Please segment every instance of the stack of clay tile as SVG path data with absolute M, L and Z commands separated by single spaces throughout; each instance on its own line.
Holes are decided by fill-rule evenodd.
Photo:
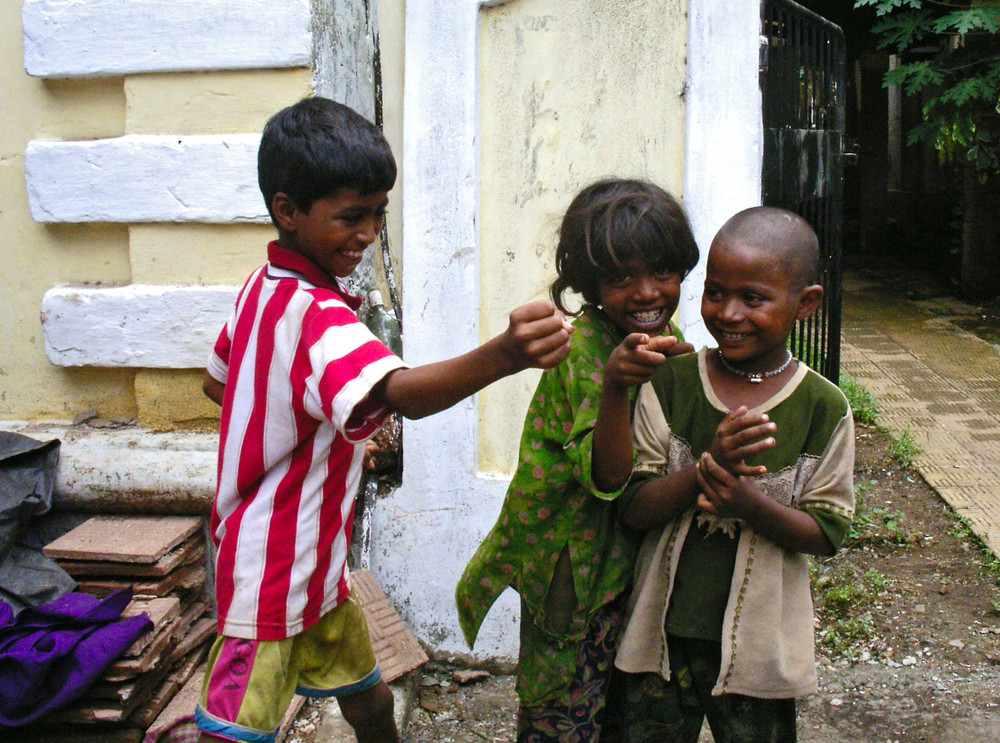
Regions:
M 23 729 L 32 736 L 25 740 L 94 741 L 112 743 L 140 741 L 163 709 L 203 662 L 215 630 L 206 595 L 205 543 L 202 520 L 196 517 L 95 516 L 48 545 L 44 551 L 78 581 L 78 591 L 102 596 L 123 587 L 133 586 L 133 599 L 124 614 L 148 613 L 154 629 L 139 638 L 106 672 L 81 700 L 47 719 L 44 725 Z

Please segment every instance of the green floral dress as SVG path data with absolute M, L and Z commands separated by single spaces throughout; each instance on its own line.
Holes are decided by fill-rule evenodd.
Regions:
M 467 566 L 457 588 L 459 621 L 471 648 L 484 618 L 499 595 L 510 585 L 520 593 L 522 606 L 521 649 L 517 690 L 523 704 L 564 700 L 576 667 L 579 646 L 595 613 L 622 593 L 630 583 L 638 536 L 618 522 L 614 500 L 620 492 L 597 493 L 590 479 L 593 433 L 598 411 L 605 361 L 624 336 L 598 308 L 589 305 L 575 321 L 571 353 L 565 362 L 543 373 L 527 413 L 520 444 L 518 464 L 498 520 Z M 554 634 L 546 629 L 545 605 L 557 561 L 564 548 L 569 552 L 576 603 L 565 634 Z

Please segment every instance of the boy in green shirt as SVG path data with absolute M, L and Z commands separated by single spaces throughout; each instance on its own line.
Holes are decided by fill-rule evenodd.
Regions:
M 792 357 L 786 342 L 795 322 L 810 316 L 822 300 L 822 287 L 814 283 L 818 268 L 818 244 L 814 231 L 797 214 L 760 206 L 736 214 L 721 228 L 710 249 L 701 315 L 719 347 L 665 360 L 639 394 L 634 421 L 635 469 L 625 494 L 621 517 L 632 527 L 648 530 L 639 555 L 628 622 L 615 664 L 628 674 L 625 740 L 695 743 L 706 716 L 716 741 L 795 741 L 795 697 L 816 691 L 813 626 L 807 554 L 831 555 L 841 544 L 853 518 L 853 422 L 850 407 L 838 388 Z M 611 489 L 629 474 L 632 443 L 620 435 L 594 455 L 593 472 L 612 473 L 600 486 Z M 620 424 L 622 390 L 608 384 L 613 366 L 642 356 L 643 348 L 622 344 L 608 363 L 601 415 Z

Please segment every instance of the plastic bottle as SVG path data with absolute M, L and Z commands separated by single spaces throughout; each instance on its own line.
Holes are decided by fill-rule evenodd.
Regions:
M 369 306 L 365 322 L 370 331 L 399 357 L 402 353 L 401 329 L 398 321 L 390 311 L 385 307 L 381 293 L 378 289 L 371 289 L 367 295 Z

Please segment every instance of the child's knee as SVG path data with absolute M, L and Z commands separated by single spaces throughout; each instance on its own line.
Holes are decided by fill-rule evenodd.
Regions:
M 392 692 L 384 681 L 380 681 L 375 686 L 354 694 L 338 697 L 338 701 L 345 720 L 354 728 L 364 728 L 378 724 L 387 720 L 392 720 L 394 701 Z

